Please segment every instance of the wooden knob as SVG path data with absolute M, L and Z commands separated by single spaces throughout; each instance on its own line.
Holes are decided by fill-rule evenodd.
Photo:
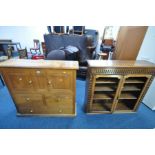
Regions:
M 33 113 L 33 110 L 31 108 L 30 113 Z
M 48 81 L 48 84 L 51 85 L 51 81 Z
M 23 80 L 21 79 L 23 78 L 19 78 L 19 81 Z
M 57 101 L 60 101 L 61 99 L 62 98 L 57 98 Z
M 30 80 L 29 83 L 30 84 L 33 82 Z
M 64 79 L 59 79 L 60 82 L 64 81 L 62 80 Z
M 65 70 L 63 73 L 66 74 Z
M 59 113 L 62 113 L 62 110 L 60 108 Z
M 42 72 L 38 70 L 37 69 L 36 73 L 39 74 Z
M 29 99 L 31 98 L 26 98 L 27 101 L 31 100 Z

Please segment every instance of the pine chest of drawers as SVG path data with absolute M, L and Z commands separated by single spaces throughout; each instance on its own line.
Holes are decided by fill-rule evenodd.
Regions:
M 31 60 L 11 59 L 0 63 L 0 70 L 6 84 L 10 92 L 14 102 L 17 110 L 17 114 L 22 115 L 46 115 L 69 116 L 74 116 L 76 112 L 75 98 L 76 94 L 75 92 L 76 86 L 76 71 L 78 68 L 78 61 L 65 61 L 43 60 Z

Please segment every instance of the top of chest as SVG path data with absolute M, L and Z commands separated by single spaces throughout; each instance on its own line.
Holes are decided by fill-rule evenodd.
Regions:
M 0 62 L 0 69 L 2 66 L 2 68 L 6 67 L 21 68 L 45 68 L 62 69 L 78 69 L 79 67 L 78 61 L 70 61 L 54 60 L 37 60 L 21 59 L 9 59 L 9 60 L 2 62 Z

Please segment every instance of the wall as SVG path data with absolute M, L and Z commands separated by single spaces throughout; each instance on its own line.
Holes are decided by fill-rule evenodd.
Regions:
M 39 39 L 41 43 L 44 39 L 43 38 L 43 34 L 48 33 L 47 27 L 45 26 L 0 26 L 0 39 L 12 39 L 14 43 L 15 42 L 20 42 L 22 47 L 23 48 L 27 47 L 28 51 L 32 46 L 33 48 L 33 39 Z M 95 29 L 99 31 L 99 43 L 98 50 L 100 50 L 100 45 L 103 33 L 105 26 L 100 26 L 102 25 L 97 26 L 96 25 L 92 26 L 86 26 L 86 29 Z M 114 26 L 113 29 L 113 35 L 114 39 L 116 39 L 119 27 L 118 26 Z M 69 27 L 72 28 L 72 26 Z
M 152 62 L 155 63 L 155 26 L 150 26 L 147 31 L 141 47 L 139 53 L 137 57 L 137 60 L 147 60 Z M 154 80 L 151 86 L 143 100 L 144 104 L 145 104 L 152 109 L 155 110 L 155 92 L 154 94 L 155 90 L 155 80 Z
M 22 47 L 22 48 L 27 47 L 28 50 L 35 45 L 33 45 L 33 39 L 39 39 L 41 43 L 44 39 L 43 38 L 43 34 L 47 33 L 47 27 L 45 26 L 37 26 L 39 27 L 33 26 L 0 26 L 0 39 L 12 39 L 13 42 L 20 42 Z

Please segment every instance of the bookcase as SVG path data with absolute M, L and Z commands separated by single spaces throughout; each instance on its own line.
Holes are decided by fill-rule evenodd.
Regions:
M 149 87 L 154 77 L 155 71 L 155 65 L 152 63 L 145 61 L 133 61 L 113 60 L 89 60 L 88 63 L 88 70 L 86 82 L 86 92 L 85 97 L 86 109 L 87 113 L 122 113 L 135 112 L 137 109 Z

